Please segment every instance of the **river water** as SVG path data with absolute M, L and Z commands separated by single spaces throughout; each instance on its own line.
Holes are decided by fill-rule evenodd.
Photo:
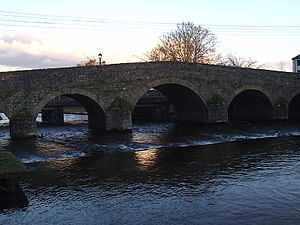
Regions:
M 230 224 L 300 224 L 300 125 L 286 122 L 270 122 L 268 123 L 235 123 L 212 125 L 206 125 L 195 127 L 178 125 L 171 123 L 157 123 L 135 124 L 132 133 L 122 134 L 109 134 L 96 135 L 90 132 L 85 124 L 77 124 L 61 126 L 47 126 L 39 127 L 40 138 L 35 140 L 13 141 L 9 140 L 9 128 L 0 127 L 0 150 L 10 150 L 28 167 L 28 172 L 20 183 L 28 201 L 18 200 L 14 204 L 0 210 L 0 225 L 15 224 L 73 224 Z

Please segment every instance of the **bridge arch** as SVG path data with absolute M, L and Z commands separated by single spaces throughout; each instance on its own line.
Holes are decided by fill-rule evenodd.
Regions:
M 263 91 L 256 89 L 244 89 L 238 93 L 232 98 L 228 107 L 228 119 L 231 120 L 268 120 L 272 119 L 273 111 L 273 105 L 269 97 Z
M 10 123 L 10 119 L 12 116 L 12 114 L 5 110 L 4 111 L 2 107 L 0 107 L 0 124 L 2 125 L 6 125 Z
M 203 123 L 207 122 L 208 118 L 208 112 L 206 104 L 202 99 L 197 92 L 197 87 L 183 80 L 177 79 L 162 79 L 151 82 L 144 87 L 137 93 L 133 96 L 133 100 L 132 105 L 136 107 L 139 102 L 142 98 L 149 90 L 154 89 L 158 91 L 168 98 L 172 106 L 172 110 L 174 110 L 174 118 L 176 122 L 195 123 Z
M 296 94 L 291 98 L 291 99 L 288 106 L 288 119 L 294 121 L 300 121 L 300 93 Z
M 13 117 L 14 113 L 14 108 L 12 107 L 8 104 L 7 103 L 12 101 L 13 99 L 8 98 L 4 95 L 1 95 L 1 98 L 2 100 L 0 104 L 0 113 L 6 114 L 4 115 L 9 119 Z
M 34 108 L 33 113 L 34 117 L 36 118 L 39 112 L 41 112 L 48 102 L 58 97 L 63 96 L 71 98 L 78 102 L 82 107 L 84 107 L 88 114 L 88 120 L 89 128 L 93 129 L 97 131 L 104 131 L 105 129 L 105 113 L 102 106 L 99 102 L 96 94 L 91 93 L 85 90 L 79 89 L 63 89 L 65 90 L 56 91 L 47 95 L 42 100 L 38 102 L 37 106 Z
M 12 128 L 14 124 L 13 125 L 14 121 L 11 119 L 15 116 L 14 115 L 13 111 L 8 108 L 6 104 L 1 103 L 0 106 L 0 126 L 7 125 L 9 125 L 10 133 L 12 129 Z M 3 99 L 5 99 L 4 97 Z
M 246 85 L 241 87 L 237 89 L 236 89 L 228 94 L 228 103 L 231 103 L 232 101 L 236 96 L 244 91 L 250 90 L 254 90 L 262 93 L 267 96 L 272 104 L 273 104 L 272 99 L 268 96 L 272 96 L 272 93 L 268 90 L 260 86 L 252 85 Z M 228 106 L 229 108 L 229 105 Z

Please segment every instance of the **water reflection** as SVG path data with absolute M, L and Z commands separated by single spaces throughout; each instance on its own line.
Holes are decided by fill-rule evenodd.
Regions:
M 143 170 L 148 169 L 152 167 L 157 163 L 158 153 L 159 150 L 157 149 L 151 149 L 153 150 L 139 151 L 134 152 L 135 156 L 136 159 L 140 169 Z
M 66 158 L 78 156 L 84 156 L 85 154 L 81 152 L 74 148 L 75 143 L 70 142 L 65 135 L 60 133 L 59 130 L 54 127 L 50 128 L 58 132 L 50 138 L 40 139 L 28 139 L 14 140 L 8 139 L 5 145 L 3 142 L 3 146 L 6 151 L 10 151 L 14 153 L 23 163 L 27 163 L 43 161 L 49 161 L 62 158 Z M 76 136 L 75 132 L 72 137 Z
M 223 224 L 229 222 L 235 224 L 295 224 L 300 220 L 298 206 L 299 188 L 297 182 L 300 178 L 299 171 L 300 154 L 299 137 L 286 137 L 228 142 L 210 145 L 178 147 L 178 143 L 194 143 L 195 139 L 209 136 L 215 138 L 216 130 L 193 129 L 184 131 L 168 125 L 162 125 L 162 128 L 149 128 L 136 127 L 133 133 L 120 136 L 116 134 L 108 134 L 92 138 L 87 130 L 74 126 L 59 128 L 48 128 L 44 130 L 51 136 L 33 141 L 9 142 L 6 147 L 23 157 L 27 155 L 37 155 L 41 157 L 60 157 L 26 164 L 29 170 L 21 184 L 31 202 L 24 213 L 22 210 L 7 210 L 0 218 L 0 224 L 40 224 L 40 220 L 51 224 L 67 223 L 74 224 L 169 224 Z M 139 150 L 154 145 L 166 145 L 174 147 L 165 147 L 148 150 Z M 64 157 L 82 151 L 85 156 Z M 223 131 L 223 137 L 231 133 L 226 127 Z M 244 132 L 243 128 L 239 126 L 240 132 Z M 171 135 L 177 135 L 177 140 Z M 285 217 L 288 211 L 289 217 Z
M 76 164 L 79 159 L 78 157 L 69 157 L 67 158 L 63 158 L 59 160 L 50 160 L 48 163 L 49 168 L 56 170 L 64 171 L 69 169 L 67 168 L 72 168 L 74 164 Z
M 175 180 L 180 183 L 185 182 L 193 182 L 207 180 L 207 179 L 214 180 L 216 177 L 225 175 L 233 178 L 237 176 L 258 170 L 267 165 L 269 161 L 274 161 L 276 156 L 276 160 L 281 161 L 281 156 L 282 150 L 276 151 L 277 146 L 273 139 L 265 140 L 253 140 L 225 143 L 213 145 L 192 147 L 186 147 L 170 149 L 165 148 L 148 150 L 131 152 L 120 152 L 112 154 L 107 154 L 100 152 L 91 156 L 64 158 L 57 160 L 52 160 L 38 163 L 39 167 L 39 173 L 48 173 L 41 177 L 52 176 L 49 174 L 57 174 L 62 177 L 77 176 L 86 176 L 97 177 L 99 180 L 117 176 L 122 180 L 116 179 L 122 182 L 147 182 L 147 177 L 157 178 L 159 183 L 165 179 L 170 179 Z M 266 145 L 272 149 L 273 150 L 266 149 Z M 282 157 L 288 157 L 285 153 Z M 296 150 L 296 157 L 299 155 Z M 34 167 L 36 164 L 29 164 Z M 273 166 L 281 166 L 280 165 L 271 165 Z M 290 140 L 290 138 L 285 139 Z
M 0 212 L 1 214 L 1 210 L 13 208 L 23 208 L 28 206 L 29 202 L 25 194 L 19 185 L 18 184 L 16 192 L 9 192 L 1 191 L 0 189 Z
M 185 199 L 193 203 L 195 198 L 203 198 L 214 193 L 225 194 L 228 188 L 235 188 L 235 194 L 241 198 L 249 197 L 255 199 L 260 195 L 255 189 L 251 189 L 252 183 L 269 181 L 271 177 L 280 180 L 279 184 L 272 184 L 272 191 L 267 194 L 272 202 L 274 192 L 281 191 L 282 186 L 295 172 L 293 167 L 288 169 L 287 164 L 293 162 L 299 162 L 299 150 L 293 150 L 284 155 L 286 149 L 294 149 L 297 139 L 286 138 L 281 140 L 282 146 L 272 139 L 268 140 L 255 140 L 206 146 L 190 147 L 171 149 L 158 149 L 135 152 L 127 152 L 111 154 L 101 154 L 85 157 L 76 157 L 36 163 L 28 165 L 29 171 L 23 184 L 31 199 L 36 199 L 33 203 L 39 205 L 43 198 L 52 199 L 50 204 L 69 204 L 74 201 L 84 201 L 88 194 L 93 205 L 100 201 L 106 202 L 111 198 L 129 198 L 128 202 L 118 203 L 126 208 L 133 204 L 129 196 L 145 196 L 139 197 L 143 201 L 149 197 L 158 200 L 173 198 Z M 268 190 L 271 186 L 267 185 L 262 188 Z M 256 204 L 254 199 L 250 204 Z

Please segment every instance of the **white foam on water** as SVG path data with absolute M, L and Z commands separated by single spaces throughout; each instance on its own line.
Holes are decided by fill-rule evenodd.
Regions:
M 83 152 L 74 152 L 70 153 L 59 154 L 56 156 L 37 156 L 31 155 L 30 157 L 26 158 L 27 157 L 19 159 L 21 162 L 26 164 L 27 163 L 43 162 L 55 160 L 60 159 L 66 158 L 81 157 L 87 156 L 87 154 Z

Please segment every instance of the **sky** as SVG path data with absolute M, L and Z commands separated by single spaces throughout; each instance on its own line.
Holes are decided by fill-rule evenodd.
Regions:
M 41 68 L 75 66 L 89 55 L 97 57 L 100 52 L 108 64 L 140 61 L 144 54 L 159 42 L 159 37 L 164 34 L 176 29 L 176 24 L 184 21 L 200 25 L 212 31 L 217 37 L 217 52 L 223 55 L 231 54 L 256 60 L 267 69 L 291 71 L 291 58 L 300 54 L 299 40 L 300 40 L 299 0 L 209 0 L 187 0 L 183 1 L 173 0 L 154 0 L 150 1 L 136 0 L 111 0 L 107 1 L 97 0 L 87 0 L 83 1 L 71 0 L 43 0 L 12 0 L 1 2 L 0 15 L 0 71 Z

